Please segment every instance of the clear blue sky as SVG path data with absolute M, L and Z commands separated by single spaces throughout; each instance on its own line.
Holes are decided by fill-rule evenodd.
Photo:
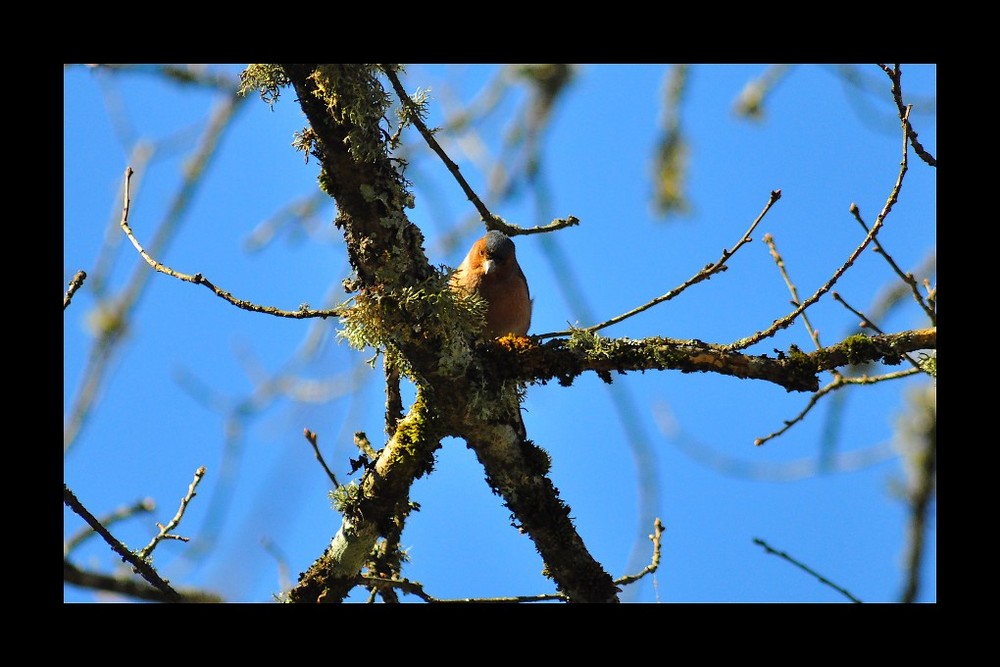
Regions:
M 543 203 L 525 186 L 491 210 L 514 224 L 529 226 L 573 214 L 582 224 L 552 235 L 515 238 L 534 301 L 534 334 L 607 320 L 681 284 L 739 240 L 776 188 L 784 195 L 722 274 L 601 334 L 619 337 L 661 336 L 727 343 L 764 328 L 791 309 L 787 287 L 761 239 L 770 232 L 803 299 L 824 283 L 865 237 L 848 208 L 856 202 L 869 226 L 885 203 L 899 171 L 902 137 L 885 74 L 873 65 L 857 67 L 862 84 L 847 83 L 843 69 L 831 66 L 792 67 L 766 101 L 764 119 L 753 123 L 732 112 L 741 89 L 768 68 L 762 65 L 692 67 L 680 118 L 689 146 L 686 184 L 691 213 L 665 219 L 651 205 L 655 143 L 662 130 L 666 65 L 580 66 L 543 139 Z M 707 374 L 649 372 L 616 377 L 611 388 L 589 373 L 566 389 L 555 383 L 527 388 L 525 422 L 531 438 L 552 455 L 552 477 L 593 554 L 614 577 L 632 573 L 647 563 L 653 516 L 665 523 L 660 570 L 624 592 L 623 600 L 672 602 L 845 601 L 842 595 L 753 543 L 759 537 L 866 601 L 897 601 L 903 582 L 907 507 L 897 494 L 906 472 L 892 444 L 910 392 L 928 384 L 926 376 L 846 390 L 820 404 L 802 423 L 759 448 L 752 444 L 799 414 L 810 397 L 772 385 Z M 148 496 L 158 509 L 111 528 L 131 548 L 141 548 L 173 513 L 199 465 L 208 471 L 178 531 L 192 541 L 160 544 L 153 563 L 173 584 L 209 589 L 232 601 L 270 601 L 282 586 L 277 551 L 295 579 L 323 550 L 341 523 L 327 496 L 330 485 L 301 432 L 312 429 L 339 481 L 347 481 L 354 431 L 365 431 L 377 447 L 384 440 L 381 371 L 336 338 L 336 323 L 277 318 L 236 309 L 201 287 L 152 273 L 100 386 L 94 409 L 65 457 L 64 481 L 97 516 Z M 220 94 L 136 72 L 107 73 L 75 65 L 64 72 L 64 285 L 80 268 L 98 276 L 102 245 L 112 243 L 103 286 L 89 279 L 64 314 L 64 399 L 67 411 L 77 395 L 92 345 L 98 289 L 114 296 L 142 262 L 117 227 L 124 168 L 135 167 L 130 223 L 139 240 L 150 246 Z M 346 298 L 340 283 L 349 271 L 332 204 L 324 201 L 306 223 L 286 225 L 263 248 L 248 249 L 248 240 L 290 202 L 312 198 L 319 166 L 290 147 L 305 120 L 289 90 L 272 109 L 255 97 L 243 102 L 159 260 L 181 273 L 200 273 L 238 298 L 291 310 L 306 302 L 317 309 Z M 403 573 L 441 598 L 537 594 L 553 591 L 530 540 L 510 527 L 508 512 L 489 490 L 472 452 L 459 440 L 446 440 L 433 474 L 415 482 L 411 496 L 422 508 L 410 517 L 402 541 L 411 558 Z M 421 227 L 431 261 L 455 267 L 482 229 L 456 182 L 410 129 L 410 179 L 417 202 L 410 219 Z M 901 267 L 914 271 L 936 248 L 936 173 L 912 153 L 902 191 L 879 239 Z M 503 99 L 478 131 L 437 135 L 474 189 L 485 197 L 493 164 L 517 165 L 502 146 L 526 98 L 520 88 Z M 413 66 L 402 80 L 409 90 L 430 88 L 430 125 L 474 99 L 499 70 L 497 66 Z M 854 307 L 865 311 L 898 281 L 885 261 L 869 249 L 835 288 Z M 936 154 L 935 66 L 903 66 L 904 95 L 922 143 Z M 808 315 L 826 345 L 852 333 L 858 319 L 828 295 Z M 110 573 L 122 563 L 103 543 L 93 538 L 72 555 L 79 566 Z M 878 324 L 887 333 L 930 326 L 910 298 Z M 936 602 L 936 532 L 931 511 L 920 600 Z M 800 322 L 749 351 L 762 355 L 794 345 L 815 349 Z M 290 381 L 270 395 L 259 390 L 260 381 L 280 374 Z M 66 602 L 109 599 L 67 585 Z M 83 522 L 66 510 L 63 534 L 75 534 Z M 567 285 L 584 295 L 586 312 L 568 299 Z M 290 391 L 323 395 L 315 402 L 294 401 Z M 820 466 L 821 452 L 832 451 L 832 467 Z M 241 66 L 216 68 L 235 80 Z

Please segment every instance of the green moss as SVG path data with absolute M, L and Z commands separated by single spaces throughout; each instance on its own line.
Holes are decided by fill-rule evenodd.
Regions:
M 855 334 L 845 339 L 839 346 L 847 356 L 848 362 L 852 364 L 865 363 L 872 360 L 878 356 L 872 356 L 873 348 L 873 341 L 863 334 Z
M 922 370 L 932 377 L 936 378 L 936 355 L 921 354 L 919 360 L 919 364 Z
M 284 71 L 279 65 L 269 64 L 250 64 L 240 75 L 240 86 L 238 93 L 245 96 L 248 92 L 255 90 L 259 92 L 261 99 L 273 107 L 280 95 L 280 89 L 289 85 L 290 81 Z
M 470 345 L 474 332 L 482 329 L 486 308 L 486 302 L 477 295 L 457 292 L 448 287 L 447 272 L 436 272 L 429 280 L 415 286 L 406 286 L 387 291 L 365 290 L 340 307 L 342 329 L 337 335 L 357 349 L 371 348 L 385 351 L 391 362 L 398 364 L 401 372 L 408 372 L 405 361 L 399 351 L 414 346 L 426 347 L 428 343 L 437 343 L 438 373 L 448 377 L 455 377 L 464 373 L 474 358 Z
M 437 429 L 438 421 L 436 414 L 428 405 L 425 399 L 426 390 L 418 388 L 417 395 L 408 415 L 398 423 L 393 438 L 396 444 L 394 455 L 400 459 L 392 463 L 405 465 L 411 463 L 416 466 L 414 478 L 418 478 L 433 471 L 434 461 L 433 455 L 441 436 Z
M 315 93 L 325 104 L 331 118 L 349 129 L 344 141 L 352 157 L 359 162 L 370 163 L 385 156 L 387 150 L 382 131 L 382 123 L 391 101 L 377 79 L 379 69 L 374 65 L 346 65 L 331 64 L 318 66 L 311 75 L 316 88 Z
M 353 481 L 348 484 L 342 485 L 330 492 L 329 496 L 336 511 L 346 516 L 356 516 L 360 495 L 360 487 L 356 481 Z
M 566 343 L 568 349 L 590 356 L 601 347 L 603 341 L 610 340 L 603 338 L 597 334 L 581 329 L 571 329 L 571 333 Z

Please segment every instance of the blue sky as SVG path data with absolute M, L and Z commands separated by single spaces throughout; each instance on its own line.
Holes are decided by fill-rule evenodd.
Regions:
M 652 207 L 654 146 L 662 131 L 664 87 L 669 67 L 661 65 L 580 65 L 542 140 L 543 200 L 526 185 L 502 201 L 488 200 L 493 212 L 522 227 L 574 214 L 581 225 L 552 234 L 516 237 L 517 252 L 534 296 L 533 334 L 606 320 L 675 288 L 737 242 L 777 188 L 783 196 L 722 274 L 601 333 L 617 337 L 661 336 L 727 343 L 766 327 L 790 310 L 789 292 L 761 238 L 771 233 L 802 299 L 814 293 L 865 238 L 848 208 L 855 202 L 871 226 L 898 174 L 902 141 L 886 75 L 873 65 L 852 68 L 875 92 L 847 83 L 843 68 L 816 65 L 791 67 L 766 101 L 764 119 L 749 122 L 732 111 L 741 89 L 768 69 L 765 65 L 692 66 L 680 118 L 689 147 L 686 192 L 692 212 L 664 219 Z M 910 394 L 929 385 L 926 376 L 844 390 L 822 402 L 803 422 L 759 448 L 752 443 L 798 415 L 810 397 L 766 383 L 670 371 L 618 376 L 610 388 L 590 373 L 567 388 L 552 384 L 529 387 L 524 405 L 528 436 L 552 455 L 552 476 L 594 557 L 615 577 L 635 572 L 647 563 L 653 516 L 665 523 L 660 571 L 623 592 L 623 600 L 646 602 L 842 602 L 844 596 L 753 543 L 756 537 L 796 558 L 864 601 L 897 601 L 903 584 L 907 507 L 896 491 L 906 474 L 892 443 Z M 147 497 L 156 501 L 156 512 L 115 524 L 112 531 L 132 548 L 141 548 L 173 513 L 199 465 L 208 470 L 178 532 L 192 541 L 160 544 L 153 563 L 172 583 L 215 591 L 230 601 L 268 602 L 282 589 L 282 564 L 294 580 L 323 550 L 341 523 L 327 496 L 330 484 L 301 433 L 312 429 L 340 482 L 347 480 L 354 431 L 365 431 L 377 447 L 383 441 L 381 371 L 364 366 L 365 356 L 336 341 L 336 322 L 284 319 L 238 310 L 200 287 L 150 272 L 122 344 L 110 360 L 92 412 L 65 455 L 64 480 L 97 516 Z M 103 289 L 114 296 L 129 282 L 142 261 L 118 229 L 124 168 L 133 165 L 131 225 L 140 242 L 152 244 L 220 96 L 216 91 L 167 82 L 142 71 L 112 73 L 74 65 L 64 73 L 64 284 L 81 268 L 91 276 L 64 313 L 64 400 L 67 413 L 78 395 L 93 339 L 102 247 L 112 243 Z M 259 249 L 249 243 L 289 203 L 314 199 L 318 165 L 290 147 L 305 120 L 290 90 L 272 108 L 255 97 L 242 102 L 159 259 L 180 273 L 200 273 L 238 298 L 291 310 L 306 302 L 317 309 L 341 301 L 349 268 L 331 203 L 323 200 L 307 220 L 283 226 Z M 411 498 L 421 504 L 402 536 L 411 558 L 403 573 L 437 597 L 488 597 L 552 592 L 531 541 L 516 532 L 463 441 L 445 440 L 434 473 L 414 483 Z M 406 134 L 416 206 L 409 216 L 423 231 L 430 260 L 454 267 L 481 232 L 472 207 L 446 169 L 410 129 Z M 935 252 L 936 172 L 911 154 L 902 192 L 878 239 L 903 269 L 914 270 Z M 478 194 L 488 197 L 490 168 L 506 155 L 502 146 L 527 98 L 517 86 L 475 130 L 437 135 Z M 409 66 L 402 82 L 409 89 L 430 88 L 430 125 L 475 99 L 500 66 Z M 869 249 L 835 286 L 850 305 L 865 311 L 898 282 L 884 259 Z M 922 143 L 936 154 L 936 67 L 903 65 L 903 90 Z M 857 318 L 827 295 L 807 314 L 825 346 L 853 333 Z M 110 573 L 122 565 L 105 545 L 92 538 L 72 554 L 79 566 Z M 911 298 L 878 323 L 886 333 L 930 326 Z M 932 510 L 919 600 L 936 602 L 936 533 Z M 748 351 L 815 347 L 802 324 L 798 323 Z M 66 602 L 110 598 L 66 585 Z M 260 392 L 260 380 L 280 375 L 289 381 L 272 393 Z M 63 535 L 75 534 L 83 522 L 66 510 Z M 824 446 L 834 451 L 833 467 L 818 465 Z M 210 67 L 234 79 L 241 66 Z M 850 462 L 868 456 L 877 461 L 856 468 Z M 142 166 L 136 145 L 153 156 Z

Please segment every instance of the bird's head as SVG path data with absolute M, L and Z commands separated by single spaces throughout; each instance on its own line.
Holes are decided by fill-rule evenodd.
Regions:
M 477 243 L 481 261 L 482 271 L 487 276 L 512 264 L 515 254 L 515 246 L 511 239 L 500 231 L 493 230 L 489 232 Z

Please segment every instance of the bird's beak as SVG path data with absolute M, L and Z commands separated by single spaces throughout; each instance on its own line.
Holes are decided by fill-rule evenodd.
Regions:
M 489 275 L 496 267 L 495 261 L 490 259 L 485 259 L 482 264 L 483 272 L 485 275 Z

